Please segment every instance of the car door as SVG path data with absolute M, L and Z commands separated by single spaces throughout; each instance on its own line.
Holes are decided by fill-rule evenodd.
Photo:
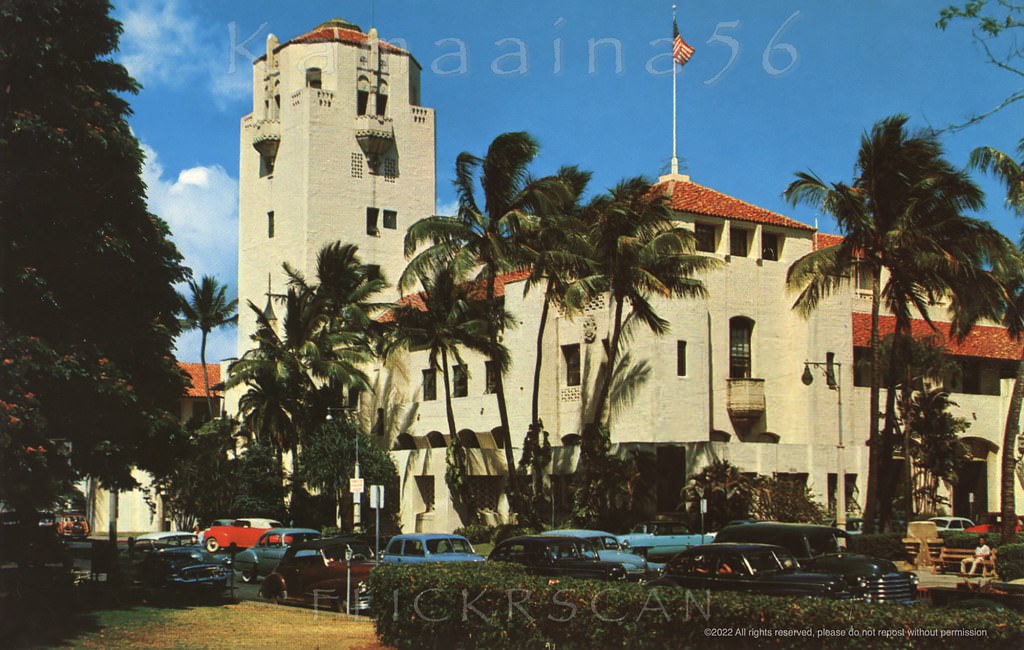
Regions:
M 422 563 L 426 561 L 426 555 L 423 540 L 416 538 L 408 538 L 404 541 L 402 556 L 404 563 Z
M 393 538 L 384 551 L 384 556 L 381 560 L 386 563 L 401 564 L 403 563 L 402 549 L 404 538 Z
M 713 571 L 706 575 L 707 584 L 713 590 L 740 591 L 744 592 L 753 590 L 752 576 L 740 554 L 732 552 L 716 553 L 717 557 L 713 558 Z
M 257 544 L 256 553 L 258 561 L 258 570 L 261 575 L 266 575 L 272 572 L 283 556 L 288 547 L 283 544 L 280 535 L 276 533 L 262 536 Z

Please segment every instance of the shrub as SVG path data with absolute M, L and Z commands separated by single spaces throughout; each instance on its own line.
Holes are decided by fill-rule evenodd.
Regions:
M 488 543 L 492 542 L 494 530 L 489 525 L 477 523 L 473 523 L 466 526 L 456 528 L 452 534 L 464 536 L 473 544 Z
M 906 552 L 902 541 L 903 535 L 896 533 L 884 533 L 886 534 L 852 535 L 847 538 L 848 549 L 853 552 L 894 561 L 905 561 L 911 559 Z
M 1002 545 L 996 555 L 996 572 L 1000 579 L 1004 581 L 1009 581 L 1024 578 L 1024 544 L 1018 543 Z
M 976 631 L 973 637 L 948 636 L 940 640 L 944 648 L 976 646 L 982 633 L 986 647 L 1018 647 L 1024 635 L 1024 620 L 1014 612 L 1000 611 L 926 609 L 914 606 L 726 593 L 692 592 L 668 588 L 647 589 L 634 583 L 611 583 L 565 579 L 555 580 L 527 575 L 516 565 L 488 562 L 409 566 L 384 565 L 375 569 L 368 580 L 373 598 L 370 611 L 382 643 L 402 649 L 409 648 L 586 648 L 747 647 L 758 645 L 792 648 L 818 648 L 825 644 L 832 646 L 884 648 L 935 647 L 943 631 Z M 927 630 L 932 636 L 911 636 L 916 630 Z
M 540 531 L 536 528 L 514 524 L 506 524 L 497 526 L 494 530 L 492 538 L 495 545 L 507 539 L 518 536 L 525 535 L 535 534 Z
M 986 544 L 993 548 L 998 548 L 1002 545 L 999 533 L 971 533 L 947 531 L 949 532 L 940 532 L 940 536 L 943 540 L 943 545 L 948 548 L 967 549 L 974 549 L 977 545 L 978 536 L 985 536 Z M 1024 544 L 1024 534 L 1018 533 L 1013 543 L 1016 544 Z

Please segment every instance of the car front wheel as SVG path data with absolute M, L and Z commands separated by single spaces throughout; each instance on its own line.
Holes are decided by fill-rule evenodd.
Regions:
M 205 546 L 207 551 L 211 553 L 215 553 L 220 547 L 220 545 L 216 538 L 210 537 L 205 542 Z

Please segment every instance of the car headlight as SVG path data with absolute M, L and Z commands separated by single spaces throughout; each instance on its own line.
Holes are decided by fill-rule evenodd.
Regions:
M 854 581 L 854 585 L 859 589 L 866 589 L 868 585 L 868 581 L 866 577 L 862 576 L 857 576 Z
M 915 586 L 919 584 L 919 578 L 917 574 L 916 573 L 912 573 L 911 572 L 910 577 L 911 584 Z
M 364 595 L 368 593 L 368 586 L 365 581 L 360 581 L 356 586 L 356 591 L 357 595 Z
M 629 540 L 625 540 L 621 542 L 621 546 L 625 549 L 627 549 L 631 547 Z

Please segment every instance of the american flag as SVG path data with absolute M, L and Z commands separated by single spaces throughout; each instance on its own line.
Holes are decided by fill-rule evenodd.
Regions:
M 681 65 L 685 65 L 690 59 L 695 52 L 694 48 L 685 42 L 680 35 L 676 21 L 674 19 L 673 24 L 673 58 L 675 62 Z

